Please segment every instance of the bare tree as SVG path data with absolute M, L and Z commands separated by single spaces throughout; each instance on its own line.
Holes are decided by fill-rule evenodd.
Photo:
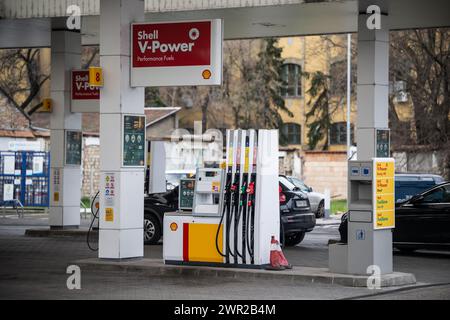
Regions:
M 393 141 L 394 147 L 409 145 L 414 145 L 431 150 L 440 150 L 446 153 L 444 162 L 442 165 L 443 173 L 450 177 L 450 48 L 450 29 L 446 28 L 391 32 L 391 60 L 390 77 L 393 82 L 401 81 L 406 84 L 404 90 L 408 95 L 412 108 L 411 112 L 413 116 L 409 122 L 402 121 L 398 114 L 398 105 L 393 102 L 397 91 L 393 90 L 390 100 L 390 126 L 393 131 Z
M 41 104 L 35 105 L 31 104 L 38 95 L 43 84 L 48 80 L 50 76 L 42 71 L 39 64 L 40 49 L 9 49 L 0 51 L 0 94 L 6 98 L 7 103 L 15 107 L 30 123 L 32 114 L 36 112 L 41 106 Z

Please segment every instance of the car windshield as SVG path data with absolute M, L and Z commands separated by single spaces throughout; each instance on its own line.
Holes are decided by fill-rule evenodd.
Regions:
M 297 178 L 291 177 L 290 180 L 297 188 L 304 192 L 309 192 L 309 187 L 306 186 L 301 180 Z
M 292 183 L 287 179 L 284 177 L 280 176 L 279 178 L 279 182 L 285 187 L 289 190 L 292 191 L 300 189 Z

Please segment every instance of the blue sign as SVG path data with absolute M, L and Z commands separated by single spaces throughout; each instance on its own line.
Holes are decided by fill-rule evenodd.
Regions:
M 356 230 L 356 240 L 365 240 L 365 231 L 361 229 L 357 229 L 359 230 Z

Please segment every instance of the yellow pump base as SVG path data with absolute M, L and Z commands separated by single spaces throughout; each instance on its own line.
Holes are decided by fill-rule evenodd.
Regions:
M 181 213 L 166 213 L 164 219 L 164 235 L 163 256 L 166 263 L 195 263 L 218 264 L 224 263 L 224 259 L 218 251 L 217 247 L 224 253 L 223 242 L 223 228 L 221 224 L 217 235 L 218 227 L 220 222 L 220 217 L 196 217 Z M 217 236 L 217 246 L 216 245 L 216 234 Z

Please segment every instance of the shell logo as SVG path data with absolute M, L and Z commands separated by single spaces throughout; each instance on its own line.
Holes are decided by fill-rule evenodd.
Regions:
M 170 227 L 171 231 L 175 231 L 179 228 L 178 227 L 177 223 L 174 222 L 170 224 Z
M 202 73 L 202 77 L 207 80 L 208 79 L 210 79 L 212 74 L 211 75 L 211 71 L 209 69 L 205 69 Z

